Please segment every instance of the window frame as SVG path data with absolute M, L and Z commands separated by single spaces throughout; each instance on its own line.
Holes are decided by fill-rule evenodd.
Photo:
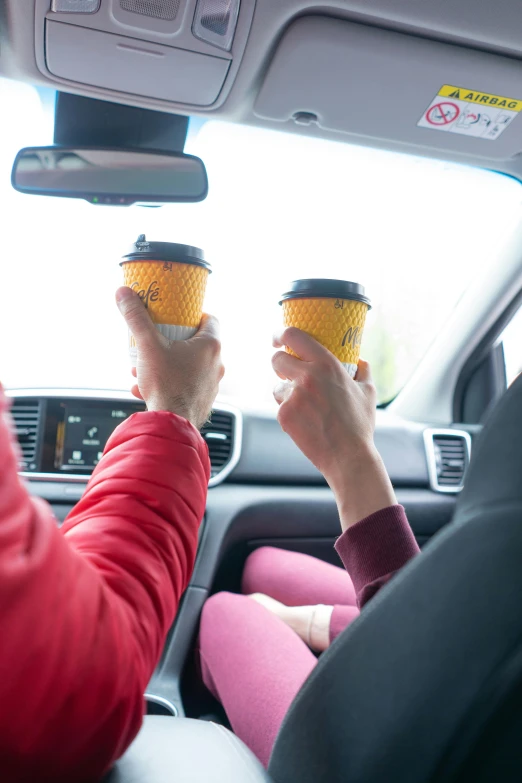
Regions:
M 462 367 L 458 377 L 453 396 L 453 421 L 465 424 L 476 424 L 480 423 L 489 407 L 507 390 L 507 382 L 503 348 L 499 338 L 504 330 L 522 306 L 522 288 L 516 295 L 491 327 Z M 471 403 L 470 395 L 482 398 L 482 404 Z

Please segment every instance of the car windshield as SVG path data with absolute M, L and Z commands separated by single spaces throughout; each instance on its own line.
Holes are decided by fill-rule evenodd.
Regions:
M 407 381 L 474 276 L 497 268 L 505 245 L 519 220 L 522 191 L 518 182 L 498 174 L 437 161 L 216 121 L 192 121 L 185 151 L 201 156 L 206 163 L 210 185 L 209 197 L 203 203 L 165 206 L 158 208 L 93 206 L 80 200 L 21 195 L 10 187 L 10 169 L 19 147 L 52 143 L 54 93 L 0 78 L 0 102 L 3 118 L 0 157 L 0 204 L 2 219 L 2 306 L 0 312 L 0 377 L 7 387 L 38 387 L 128 389 L 130 381 L 126 328 L 114 305 L 114 290 L 123 282 L 119 259 L 141 233 L 151 240 L 180 242 L 202 247 L 213 267 L 205 308 L 221 319 L 226 374 L 220 393 L 256 408 L 273 404 L 272 334 L 281 324 L 280 296 L 294 278 L 331 277 L 363 283 L 373 304 L 363 339 L 362 355 L 371 361 L 381 403 L 390 400 Z

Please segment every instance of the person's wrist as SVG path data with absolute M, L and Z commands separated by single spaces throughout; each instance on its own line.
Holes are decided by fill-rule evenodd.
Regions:
M 343 530 L 376 512 L 393 505 L 397 502 L 392 485 L 381 457 L 373 443 L 360 448 L 353 452 L 347 460 L 340 461 L 334 475 L 326 478 L 334 493 Z
M 153 395 L 145 399 L 148 411 L 161 412 L 169 412 L 186 419 L 192 423 L 193 414 L 188 405 L 180 398 L 165 397 L 160 395 Z
M 353 484 L 357 484 L 358 476 L 363 472 L 372 471 L 382 461 L 372 439 L 359 439 L 343 444 L 342 448 L 332 450 L 330 458 L 322 471 L 325 478 L 335 494 L 342 494 Z

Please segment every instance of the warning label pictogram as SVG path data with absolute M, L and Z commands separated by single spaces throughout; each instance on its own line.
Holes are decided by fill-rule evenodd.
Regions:
M 492 141 L 498 138 L 522 110 L 522 100 L 462 88 L 450 85 L 443 85 L 416 125 L 434 130 L 461 134 Z
M 431 124 L 437 126 L 449 124 L 458 118 L 460 111 L 459 107 L 454 103 L 442 102 L 434 105 L 426 112 L 426 120 Z

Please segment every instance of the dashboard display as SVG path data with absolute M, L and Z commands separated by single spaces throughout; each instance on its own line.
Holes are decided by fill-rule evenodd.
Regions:
M 48 482 L 56 482 L 64 486 L 85 483 L 102 458 L 108 440 L 116 428 L 124 423 L 132 415 L 146 410 L 145 403 L 129 397 L 125 398 L 111 391 L 97 393 L 90 396 L 76 396 L 73 389 L 68 397 L 55 395 L 51 389 L 46 395 L 13 393 L 12 413 L 20 448 L 20 472 L 32 479 Z M 227 406 L 214 408 L 211 420 L 202 429 L 202 434 L 208 444 L 212 468 L 210 486 L 220 482 L 239 459 L 239 444 L 241 436 L 241 422 L 239 414 Z
M 56 450 L 55 469 L 62 471 L 92 471 L 101 458 L 107 441 L 114 430 L 119 424 L 131 415 L 134 411 L 119 407 L 116 402 L 113 407 L 107 405 L 102 408 L 94 408 L 72 402 L 64 405 L 64 420 L 58 424 L 56 444 Z

